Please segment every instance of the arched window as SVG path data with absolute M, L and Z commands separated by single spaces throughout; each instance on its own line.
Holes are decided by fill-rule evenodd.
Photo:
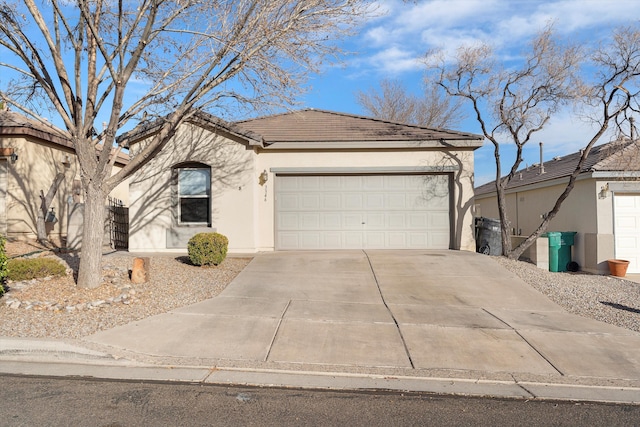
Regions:
M 178 225 L 211 225 L 211 172 L 210 167 L 199 163 L 190 163 L 179 165 L 174 167 L 174 189 L 176 197 L 177 210 L 176 215 Z

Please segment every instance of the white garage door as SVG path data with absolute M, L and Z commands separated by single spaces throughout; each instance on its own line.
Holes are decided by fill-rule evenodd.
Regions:
M 614 225 L 615 243 L 615 257 L 619 259 L 625 259 L 631 261 L 627 271 L 629 273 L 640 273 L 640 194 L 614 194 L 614 207 L 615 221 Z
M 447 175 L 404 175 L 375 174 L 371 175 L 329 175 L 309 176 L 277 175 L 276 180 L 276 250 L 334 249 L 407 249 L 411 248 L 446 249 L 450 247 L 450 208 L 449 179 Z

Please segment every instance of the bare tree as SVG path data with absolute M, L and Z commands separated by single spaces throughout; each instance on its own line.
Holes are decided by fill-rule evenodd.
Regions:
M 561 45 L 555 40 L 552 30 L 549 26 L 535 38 L 521 68 L 507 68 L 497 60 L 491 49 L 486 46 L 459 49 L 455 62 L 448 64 L 440 58 L 437 63 L 431 63 L 438 77 L 438 82 L 449 94 L 467 99 L 472 105 L 483 134 L 493 145 L 496 164 L 496 187 L 504 255 L 517 259 L 546 229 L 570 193 L 591 149 L 612 124 L 622 123 L 629 112 L 637 109 L 634 103 L 638 93 L 638 78 L 640 71 L 640 32 L 633 28 L 623 28 L 616 31 L 609 42 L 589 55 L 576 46 Z M 597 125 L 595 133 L 586 144 L 563 192 L 557 199 L 552 209 L 544 216 L 538 228 L 514 250 L 511 245 L 509 220 L 506 214 L 505 189 L 522 162 L 523 148 L 547 123 L 559 108 L 570 103 L 582 108 Z M 506 175 L 502 176 L 500 148 L 507 141 L 516 145 L 516 159 Z M 585 77 L 588 70 L 596 70 L 592 78 Z
M 78 286 L 95 287 L 100 284 L 101 245 L 106 197 L 112 189 L 149 160 L 175 133 L 177 128 L 198 109 L 214 109 L 222 115 L 222 108 L 237 105 L 252 108 L 289 105 L 295 99 L 307 74 L 318 70 L 321 62 L 340 54 L 334 40 L 350 33 L 358 21 L 371 12 L 365 0 L 146 0 L 136 2 L 116 2 L 105 0 L 80 0 L 71 3 L 63 0 L 25 0 L 0 3 L 0 67 L 17 78 L 3 85 L 0 100 L 38 119 L 38 106 L 44 106 L 56 112 L 66 127 L 62 135 L 73 143 L 80 166 L 85 205 L 83 240 Z M 115 159 L 122 147 L 117 145 L 116 137 L 131 121 L 142 117 L 159 119 L 158 133 L 124 168 L 112 175 Z M 96 150 L 96 146 L 114 148 Z
M 434 128 L 453 128 L 465 118 L 461 100 L 446 95 L 438 85 L 425 83 L 424 94 L 420 97 L 409 93 L 400 81 L 385 79 L 380 82 L 380 90 L 372 88 L 365 92 L 359 90 L 356 94 L 356 102 L 365 109 L 367 113 L 373 117 L 385 120 Z

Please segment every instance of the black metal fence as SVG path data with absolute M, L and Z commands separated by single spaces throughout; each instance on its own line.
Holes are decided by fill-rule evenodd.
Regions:
M 123 202 L 118 199 L 109 197 L 108 200 L 109 213 L 110 245 L 113 249 L 120 250 L 124 250 L 128 249 L 129 220 L 128 215 L 128 208 L 124 206 Z

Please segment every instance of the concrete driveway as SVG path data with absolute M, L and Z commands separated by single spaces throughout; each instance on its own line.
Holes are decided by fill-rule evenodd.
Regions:
M 218 365 L 281 367 L 322 365 L 324 370 L 362 372 L 369 368 L 393 368 L 404 374 L 411 371 L 470 372 L 483 372 L 487 378 L 502 374 L 524 378 L 579 376 L 606 379 L 640 380 L 640 334 L 568 313 L 484 255 L 460 251 L 327 251 L 323 252 L 280 252 L 259 254 L 218 297 L 90 336 L 88 341 L 128 352 L 173 360 L 214 361 Z

